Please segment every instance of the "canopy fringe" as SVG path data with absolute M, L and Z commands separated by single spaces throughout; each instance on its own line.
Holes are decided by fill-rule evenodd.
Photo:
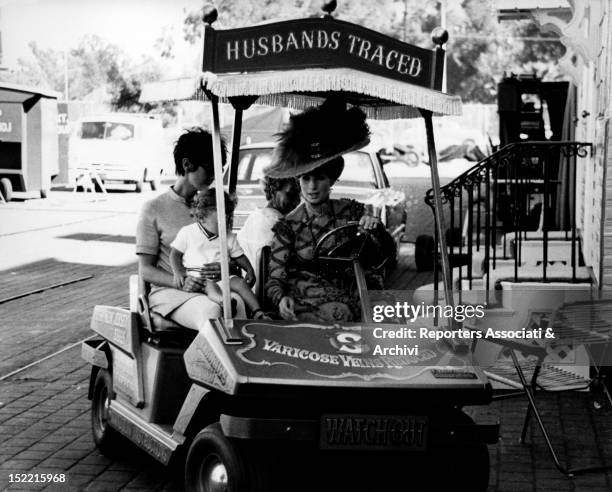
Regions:
M 410 118 L 420 116 L 419 108 L 441 115 L 461 115 L 461 101 L 459 97 L 449 95 L 433 90 L 350 69 L 305 69 L 280 72 L 275 71 L 239 74 L 222 74 L 202 73 L 197 96 L 204 99 L 202 86 L 223 100 L 237 96 L 259 95 L 258 104 L 278 105 L 296 109 L 303 109 L 320 103 L 323 98 L 312 95 L 299 93 L 342 92 L 356 93 L 383 100 L 375 105 L 364 104 L 359 106 L 370 118 L 383 119 Z

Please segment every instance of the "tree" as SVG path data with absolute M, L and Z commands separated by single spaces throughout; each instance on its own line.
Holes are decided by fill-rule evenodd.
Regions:
M 126 64 L 123 54 L 117 46 L 107 42 L 97 35 L 87 35 L 80 42 L 78 46 L 70 51 L 71 60 L 75 65 L 69 65 L 74 73 L 74 82 L 70 87 L 71 97 L 82 98 L 101 86 L 113 86 L 119 79 Z
M 18 68 L 16 71 L 4 72 L 0 72 L 0 77 L 5 81 L 34 86 L 39 86 L 45 89 L 62 91 L 64 74 L 63 67 L 65 63 L 65 54 L 51 49 L 43 49 L 38 46 L 36 42 L 32 41 L 28 45 L 32 55 L 30 58 L 20 58 L 18 61 Z
M 561 43 L 545 43 L 530 41 L 522 41 L 520 37 L 551 37 L 550 34 L 541 33 L 533 23 L 509 24 L 498 24 L 493 0 L 446 0 L 450 40 L 448 45 L 447 68 L 448 92 L 459 95 L 466 101 L 490 103 L 496 101 L 497 85 L 505 71 L 525 72 L 536 68 L 541 73 L 554 73 L 556 61 L 564 53 Z M 336 14 L 343 19 L 423 47 L 432 47 L 430 33 L 440 22 L 439 2 L 434 0 L 353 0 L 339 2 Z M 270 0 L 223 0 L 218 2 L 219 18 L 218 23 L 220 28 L 231 28 L 273 20 L 280 20 L 321 15 L 321 2 L 312 0 L 289 0 L 281 2 Z M 184 37 L 191 43 L 200 42 L 202 33 L 202 15 L 200 9 L 187 14 L 184 20 Z
M 66 52 L 40 48 L 36 42 L 29 43 L 31 57 L 18 59 L 16 71 L 2 73 L 2 80 L 55 90 L 64 93 L 67 78 L 70 99 L 82 99 L 101 88 L 110 95 L 110 102 L 115 109 L 137 111 L 142 108 L 138 102 L 142 83 L 161 79 L 161 70 L 158 63 L 150 57 L 144 57 L 138 64 L 128 58 L 118 46 L 108 42 L 96 35 L 86 35 L 76 47 Z

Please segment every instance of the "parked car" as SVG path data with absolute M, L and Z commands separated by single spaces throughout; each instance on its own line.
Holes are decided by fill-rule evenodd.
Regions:
M 338 181 L 334 186 L 333 197 L 338 198 L 351 198 L 361 202 L 376 206 L 383 202 L 388 204 L 382 207 L 381 219 L 389 231 L 394 237 L 398 238 L 405 223 L 406 215 L 405 201 L 402 194 L 391 188 L 379 156 L 373 148 L 368 147 L 344 155 L 344 169 Z M 237 171 L 237 189 L 238 203 L 234 217 L 234 228 L 241 228 L 252 209 L 264 206 L 266 201 L 260 181 L 263 176 L 263 170 L 270 162 L 275 144 L 268 142 L 241 146 Z
M 428 164 L 421 162 L 416 165 L 410 165 L 403 161 L 391 161 L 385 165 L 385 172 L 392 186 L 405 194 L 406 199 L 407 215 L 406 230 L 403 239 L 409 242 L 416 242 L 416 238 L 422 235 L 434 235 L 434 222 L 433 211 L 424 201 L 426 192 L 432 187 L 431 180 L 431 170 Z M 445 185 L 475 165 L 475 163 L 462 159 L 456 159 L 451 161 L 439 162 L 438 167 L 441 187 Z
M 162 123 L 160 119 L 148 115 L 121 113 L 108 113 L 80 118 L 76 123 L 70 136 L 69 145 L 69 167 L 72 173 L 78 173 L 84 170 L 96 172 L 103 183 L 110 182 L 135 183 L 137 192 L 142 191 L 145 182 L 149 182 L 152 189 L 156 189 L 166 160 Z

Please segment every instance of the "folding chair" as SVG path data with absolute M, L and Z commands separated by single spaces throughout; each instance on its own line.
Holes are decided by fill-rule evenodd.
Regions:
M 498 361 L 492 366 L 483 370 L 491 380 L 505 384 L 519 391 L 496 395 L 493 399 L 505 399 L 518 396 L 526 396 L 528 404 L 521 433 L 520 442 L 525 443 L 528 426 L 533 415 L 538 424 L 555 465 L 560 472 L 569 477 L 581 474 L 612 469 L 612 464 L 575 468 L 564 465 L 560 462 L 558 454 L 551 441 L 537 405 L 535 394 L 536 389 L 552 392 L 572 391 L 589 389 L 595 382 L 601 382 L 600 365 L 595 363 L 590 346 L 603 343 L 604 347 L 601 360 L 603 360 L 612 340 L 612 320 L 612 306 L 612 301 L 585 301 L 566 304 L 556 311 L 551 324 L 556 335 L 555 342 L 561 344 L 565 342 L 575 346 L 582 345 L 586 348 L 596 373 L 594 378 L 586 378 L 552 364 L 543 361 L 548 354 L 546 348 L 506 339 L 489 340 L 509 350 L 511 361 Z M 606 384 L 602 384 L 603 390 L 608 402 L 612 407 L 612 398 Z M 534 357 L 530 359 L 519 359 L 517 352 Z

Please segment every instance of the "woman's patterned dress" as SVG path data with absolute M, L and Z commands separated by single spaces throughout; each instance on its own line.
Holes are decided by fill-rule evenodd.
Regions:
M 313 249 L 319 239 L 327 232 L 350 222 L 359 221 L 364 214 L 365 206 L 357 201 L 345 199 L 330 199 L 317 211 L 307 203 L 302 203 L 274 226 L 275 235 L 271 249 L 271 257 L 269 265 L 269 279 L 266 285 L 266 294 L 276 307 L 283 296 L 291 296 L 295 302 L 295 313 L 299 320 L 321 323 L 344 321 L 358 321 L 361 317 L 359 298 L 356 289 L 351 267 L 342 274 L 323 268 L 313 261 Z M 382 275 L 368 275 L 368 287 L 382 289 Z

